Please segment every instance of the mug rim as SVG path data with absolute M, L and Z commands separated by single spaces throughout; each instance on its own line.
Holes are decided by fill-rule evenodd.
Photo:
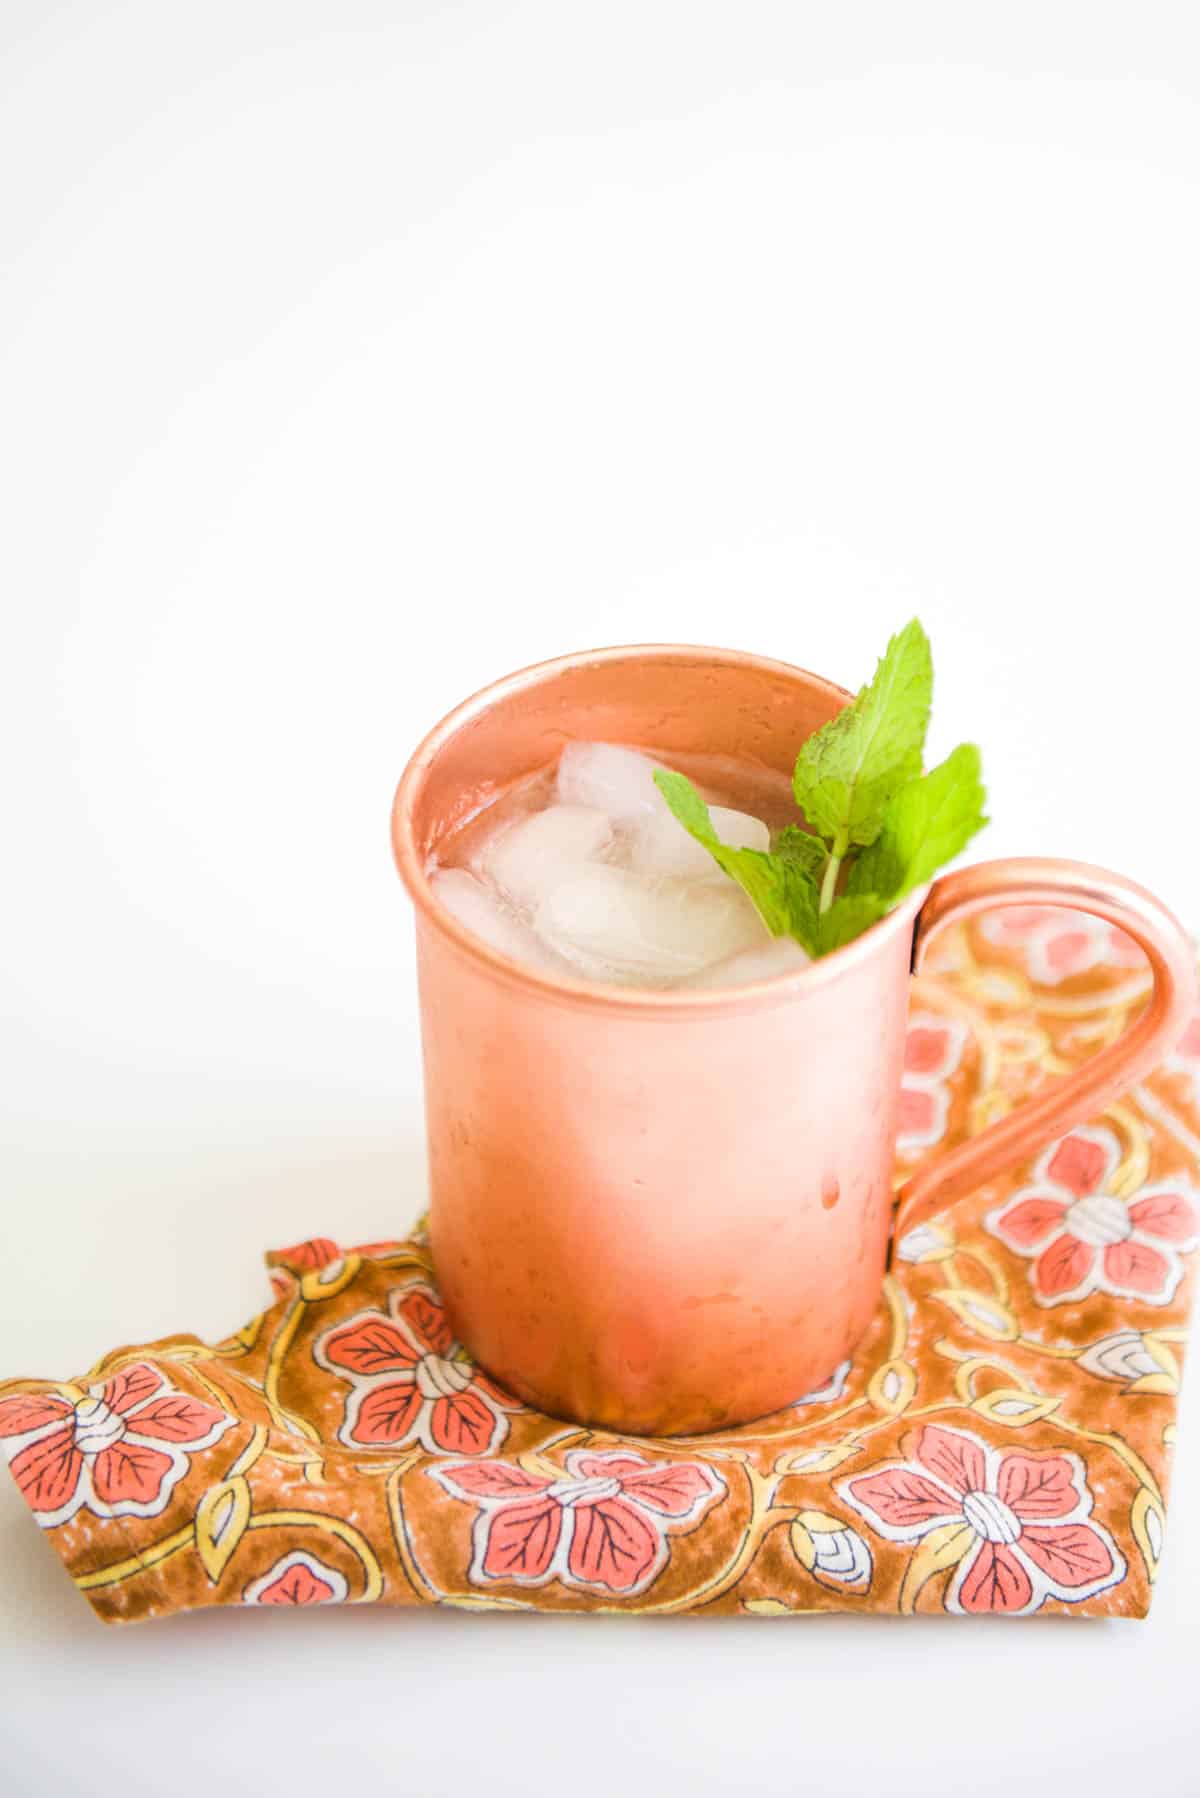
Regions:
M 440 751 L 459 731 L 493 706 L 581 666 L 616 663 L 632 659 L 707 662 L 801 679 L 847 704 L 854 696 L 836 683 L 799 666 L 750 652 L 697 644 L 652 643 L 620 645 L 577 651 L 528 665 L 485 685 L 454 706 L 421 739 L 400 777 L 391 812 L 392 849 L 398 872 L 418 913 L 462 951 L 505 984 L 562 1003 L 587 1004 L 606 1011 L 674 1016 L 748 1009 L 771 998 L 781 1001 L 837 979 L 882 949 L 899 930 L 912 929 L 929 890 L 928 883 L 916 890 L 853 941 L 793 972 L 722 989 L 684 988 L 661 989 L 629 987 L 547 972 L 498 952 L 453 917 L 436 899 L 424 861 L 417 849 L 412 820 L 426 777 Z

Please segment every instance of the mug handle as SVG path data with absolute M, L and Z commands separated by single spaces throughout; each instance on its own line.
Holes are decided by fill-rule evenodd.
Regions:
M 1094 1114 L 1163 1060 L 1181 1037 L 1197 1001 L 1196 951 L 1190 938 L 1169 910 L 1147 890 L 1106 869 L 1055 858 L 1013 858 L 976 864 L 937 880 L 931 888 L 917 920 L 912 968 L 917 971 L 930 940 L 949 924 L 1004 905 L 1064 906 L 1090 913 L 1125 931 L 1147 955 L 1154 980 L 1148 1007 L 1122 1038 L 1090 1058 L 1083 1067 L 1032 1096 L 1008 1115 L 913 1174 L 898 1190 L 892 1241 Z

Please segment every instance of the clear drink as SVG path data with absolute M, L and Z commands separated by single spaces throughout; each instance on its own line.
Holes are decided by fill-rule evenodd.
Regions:
M 567 745 L 557 765 L 515 785 L 445 843 L 431 880 L 439 899 L 458 920 L 497 950 L 551 973 L 653 989 L 735 986 L 794 971 L 808 963 L 806 952 L 790 938 L 773 939 L 748 898 L 672 815 L 653 781 L 654 770 L 667 764 L 638 750 L 610 744 L 577 742 Z M 796 819 L 787 778 L 722 757 L 695 756 L 676 760 L 709 802 L 718 836 L 732 846 L 768 850 L 774 829 Z

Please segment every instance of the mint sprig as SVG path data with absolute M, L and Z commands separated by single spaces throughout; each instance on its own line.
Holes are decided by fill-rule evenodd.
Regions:
M 895 902 L 930 879 L 937 869 L 956 856 L 987 821 L 983 809 L 986 797 L 981 778 L 980 753 L 976 745 L 963 743 L 929 773 L 898 790 L 887 807 L 881 831 L 871 846 L 856 858 L 847 878 L 847 893 L 884 893 Z
M 777 833 L 770 852 L 731 848 L 718 839 L 707 806 L 685 775 L 660 769 L 653 776 L 674 816 L 748 894 L 772 935 L 791 935 L 815 958 L 855 939 L 959 852 L 986 822 L 978 748 L 964 743 L 928 774 L 921 773 L 932 693 L 932 663 L 927 635 L 915 618 L 891 639 L 871 681 L 838 715 L 803 743 L 795 765 L 792 788 L 810 829 L 790 824 Z
M 737 881 L 752 900 L 772 935 L 795 934 L 802 943 L 816 929 L 817 887 L 812 875 L 801 859 L 790 852 L 767 852 L 727 846 L 717 838 L 708 807 L 686 775 L 673 771 L 658 769 L 653 776 L 676 819 L 707 849 L 724 872 Z

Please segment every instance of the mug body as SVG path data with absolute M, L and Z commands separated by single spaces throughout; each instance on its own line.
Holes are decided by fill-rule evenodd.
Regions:
M 647 992 L 554 977 L 511 963 L 468 933 L 437 905 L 426 876 L 440 841 L 504 788 L 553 762 L 568 739 L 606 739 L 671 754 L 714 753 L 787 772 L 801 741 L 845 704 L 845 692 L 797 668 L 727 651 L 652 646 L 571 657 L 514 675 L 459 707 L 420 747 L 400 785 L 393 820 L 397 859 L 415 905 L 430 1164 L 430 1236 L 436 1274 L 455 1332 L 481 1365 L 518 1396 L 552 1414 L 641 1434 L 683 1434 L 726 1427 L 761 1415 L 824 1385 L 867 1327 L 878 1301 L 891 1221 L 893 1157 L 917 893 L 865 936 L 798 973 L 735 990 Z

